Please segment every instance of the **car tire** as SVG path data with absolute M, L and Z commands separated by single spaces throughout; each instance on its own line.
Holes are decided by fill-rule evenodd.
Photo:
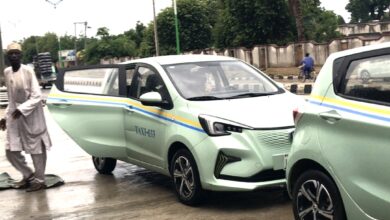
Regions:
M 117 160 L 116 159 L 100 157 L 94 157 L 93 155 L 92 159 L 95 169 L 101 174 L 111 174 L 114 169 L 115 169 Z
M 299 176 L 293 188 L 292 195 L 293 210 L 295 219 L 328 219 L 345 220 L 346 218 L 343 203 L 337 187 L 331 178 L 323 172 L 316 170 L 309 170 Z M 317 218 L 313 218 L 315 214 Z
M 363 70 L 362 72 L 361 70 L 360 77 L 363 83 L 368 83 L 370 78 L 370 74 L 367 70 Z
M 194 206 L 199 204 L 203 201 L 205 194 L 200 183 L 199 173 L 197 167 L 196 163 L 191 153 L 186 149 L 181 149 L 176 152 L 172 158 L 171 163 L 170 170 L 176 194 L 180 202 L 187 205 Z

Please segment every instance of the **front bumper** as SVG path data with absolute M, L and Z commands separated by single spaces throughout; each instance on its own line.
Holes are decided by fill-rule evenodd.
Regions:
M 290 135 L 295 128 L 288 128 L 269 130 L 245 130 L 241 133 L 232 133 L 231 135 L 218 137 L 208 137 L 193 149 L 195 158 L 198 166 L 202 187 L 205 189 L 217 191 L 246 191 L 271 186 L 285 184 L 285 178 L 284 163 L 291 146 L 291 140 Z

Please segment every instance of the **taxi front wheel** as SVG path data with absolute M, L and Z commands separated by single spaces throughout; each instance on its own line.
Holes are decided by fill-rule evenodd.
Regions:
M 296 183 L 293 188 L 293 210 L 295 218 L 304 220 L 309 219 L 329 219 L 342 220 L 346 219 L 342 200 L 336 185 L 329 177 L 329 176 L 318 170 L 309 170 L 300 175 Z
M 200 181 L 199 175 L 196 163 L 193 157 L 189 151 L 185 149 L 179 149 L 174 155 L 171 161 L 171 174 L 175 188 L 176 193 L 180 202 L 190 206 L 196 205 L 202 202 L 205 193 L 201 186 Z
M 115 169 L 116 165 L 116 159 L 100 157 L 96 157 L 92 156 L 92 160 L 95 168 L 100 174 L 111 174 L 111 172 Z

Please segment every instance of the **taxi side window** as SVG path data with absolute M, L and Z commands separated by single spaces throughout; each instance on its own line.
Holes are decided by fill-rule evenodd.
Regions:
M 370 102 L 376 102 L 380 103 L 389 104 L 390 102 L 390 55 L 379 56 L 373 57 L 357 60 L 352 61 L 348 68 L 346 75 L 343 79 L 341 93 L 346 96 L 369 101 Z
M 119 70 L 116 68 L 98 68 L 94 69 L 73 70 L 65 72 L 64 77 L 64 91 L 69 92 L 82 93 L 102 95 L 119 96 L 119 83 L 118 76 Z
M 167 100 L 168 98 L 168 93 L 163 81 L 162 80 L 160 76 L 154 70 L 150 68 L 141 66 L 136 71 L 131 82 L 130 92 L 129 90 L 128 96 L 132 98 L 139 99 L 141 95 L 151 91 L 159 92 L 161 95 L 163 100 Z

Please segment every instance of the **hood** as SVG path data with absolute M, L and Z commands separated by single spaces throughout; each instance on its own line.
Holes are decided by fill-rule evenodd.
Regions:
M 221 118 L 235 122 L 255 128 L 273 128 L 290 126 L 294 126 L 293 114 L 293 110 L 304 103 L 304 98 L 287 92 L 286 93 L 268 96 L 246 98 L 225 100 L 201 101 L 189 101 L 188 108 L 195 114 L 203 114 Z

